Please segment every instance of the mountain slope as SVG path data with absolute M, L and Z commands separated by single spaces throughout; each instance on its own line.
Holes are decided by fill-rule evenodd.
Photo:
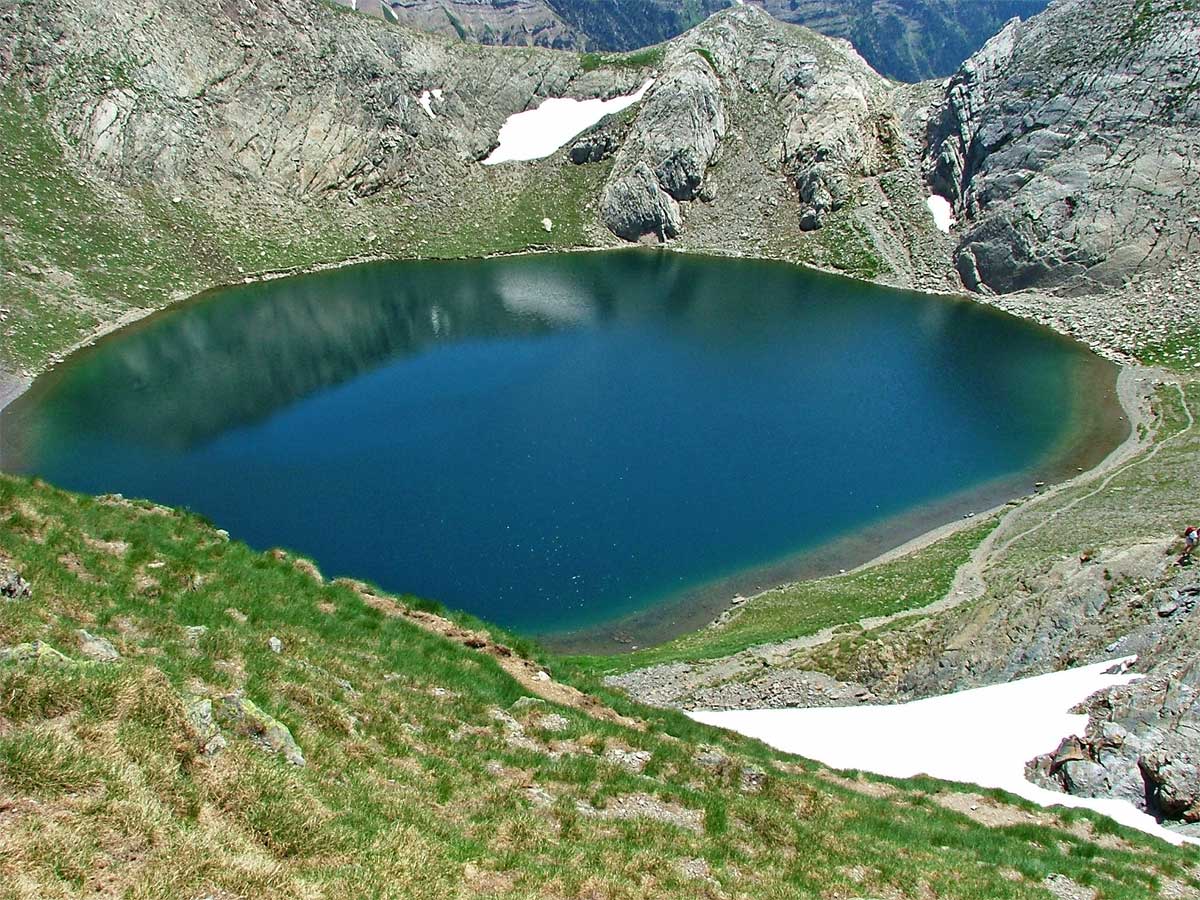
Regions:
M 114 497 L 84 498 L 0 475 L 0 869 L 5 897 L 586 897 L 852 897 L 1042 898 L 1087 884 L 1113 899 L 1182 896 L 1198 888 L 1187 853 L 1083 815 L 1039 813 L 930 782 L 887 784 L 838 776 L 672 715 L 648 712 L 615 697 L 584 694 L 470 622 L 456 623 L 352 581 L 325 582 L 311 564 L 278 551 L 257 554 L 188 514 Z
M 808 26 L 823 34 L 849 40 L 876 71 L 900 81 L 913 82 L 949 76 L 1009 20 L 1015 17 L 1029 18 L 1046 7 L 1046 0 L 760 0 L 762 6 L 781 21 Z
M 727 0 L 454 0 L 336 0 L 346 6 L 405 25 L 483 43 L 600 51 L 628 51 L 656 44 L 679 35 L 713 13 L 734 4 Z M 950 75 L 1010 18 L 1032 16 L 1047 6 L 1045 0 L 749 0 L 781 21 L 806 26 L 828 36 L 849 40 L 876 70 L 888 77 L 909 82 Z
M 1195 0 L 1120 0 L 1112 3 L 1060 0 L 1030 22 L 1009 24 L 952 78 L 940 111 L 931 123 L 926 157 L 932 187 L 952 200 L 965 225 L 955 257 L 959 272 L 968 288 L 1007 292 L 1033 286 L 1089 293 L 1123 284 L 1133 274 L 1169 267 L 1183 255 L 1200 251 L 1200 174 L 1194 164 L 1200 150 L 1200 10 Z

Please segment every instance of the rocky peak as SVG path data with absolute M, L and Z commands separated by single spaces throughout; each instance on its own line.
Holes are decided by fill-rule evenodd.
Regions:
M 972 289 L 1003 292 L 1032 287 L 1087 292 L 1126 282 L 1132 273 L 1168 267 L 1181 251 L 1200 246 L 1200 233 L 1187 219 L 1200 204 L 1200 175 L 1192 163 L 1200 149 L 1200 88 L 1196 80 L 1196 61 L 1200 56 L 1200 32 L 1194 4 L 1154 0 L 1058 0 L 1043 13 L 1025 22 L 1012 21 L 964 65 L 948 84 L 944 101 L 930 126 L 926 163 L 930 186 L 951 200 L 964 227 L 954 260 L 965 284 Z

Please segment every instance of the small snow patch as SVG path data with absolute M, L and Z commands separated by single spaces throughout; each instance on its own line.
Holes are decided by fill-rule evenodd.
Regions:
M 1190 840 L 1159 825 L 1154 819 L 1122 800 L 1078 797 L 1038 787 L 1025 779 L 1025 762 L 1055 749 L 1064 736 L 1085 733 L 1089 717 L 1068 711 L 1095 692 L 1136 680 L 1139 676 L 1122 672 L 1131 657 L 897 705 L 764 710 L 696 711 L 689 714 L 695 720 L 757 738 L 782 751 L 808 757 L 839 769 L 856 769 L 902 779 L 924 773 L 937 778 L 1002 789 L 1043 806 L 1086 807 L 1175 844 Z M 1118 664 L 1121 672 L 1109 673 Z
M 944 233 L 949 233 L 951 227 L 957 224 L 952 207 L 948 200 L 938 195 L 932 195 L 926 199 L 926 203 L 938 229 Z
M 418 99 L 419 104 L 431 119 L 437 118 L 432 109 L 432 101 L 435 100 L 441 101 L 443 97 L 443 92 L 440 88 L 431 90 L 424 90 Z
M 553 153 L 578 134 L 597 123 L 607 115 L 621 111 L 638 102 L 653 83 L 653 79 L 648 79 L 637 92 L 607 100 L 595 99 L 552 98 L 544 101 L 536 108 L 509 116 L 499 131 L 498 138 L 499 144 L 484 161 L 485 166 L 505 162 L 541 159 Z

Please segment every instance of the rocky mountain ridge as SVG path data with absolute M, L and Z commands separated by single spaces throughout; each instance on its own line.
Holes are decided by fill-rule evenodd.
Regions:
M 346 7 L 393 22 L 485 44 L 599 51 L 632 51 L 674 38 L 715 12 L 735 4 L 727 0 L 511 0 L 335 0 Z M 849 40 L 877 71 L 898 81 L 913 82 L 950 75 L 1010 18 L 1028 18 L 1045 8 L 1045 0 L 845 0 L 749 0 L 780 21 L 808 27 L 826 36 Z

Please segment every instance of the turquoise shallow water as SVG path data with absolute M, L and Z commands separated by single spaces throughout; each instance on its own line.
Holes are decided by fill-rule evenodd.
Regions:
M 1118 434 L 1110 404 L 1094 402 L 1096 390 L 1111 392 L 1115 370 L 1079 347 L 1041 329 L 973 304 L 889 290 L 777 264 L 636 251 L 463 261 L 375 264 L 223 290 L 163 313 L 74 356 L 0 416 L 0 466 L 87 492 L 117 492 L 195 508 L 255 547 L 285 546 L 314 557 L 327 574 L 349 574 L 461 608 L 513 628 L 535 633 L 571 631 L 615 620 L 780 561 L 969 491 L 1020 480 L 1102 452 Z

